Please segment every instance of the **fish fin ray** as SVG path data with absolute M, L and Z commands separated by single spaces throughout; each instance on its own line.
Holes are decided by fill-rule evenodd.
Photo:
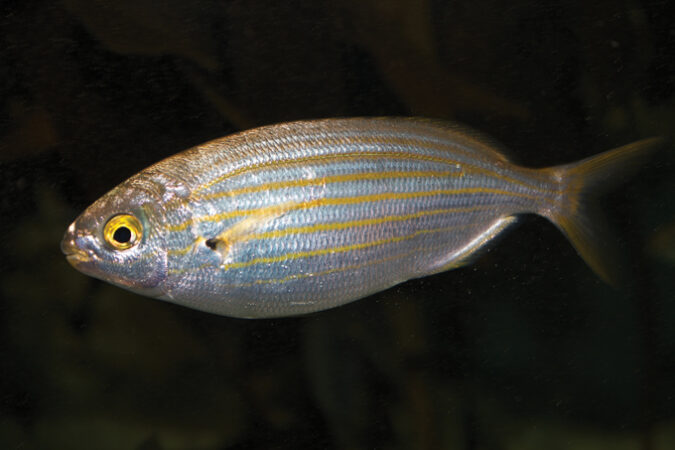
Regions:
M 483 255 L 483 251 L 490 247 L 494 243 L 494 239 L 518 220 L 515 216 L 506 216 L 499 219 L 491 226 L 486 230 L 481 233 L 460 249 L 450 253 L 427 272 L 424 274 L 427 275 L 439 273 L 471 264 L 473 262 Z
M 592 206 L 594 199 L 620 182 L 639 169 L 642 163 L 664 142 L 663 138 L 656 137 L 642 140 L 590 157 L 575 163 L 545 169 L 541 171 L 547 171 L 559 182 L 561 194 L 557 207 L 546 210 L 542 214 L 550 219 L 565 235 L 588 266 L 603 280 L 614 287 L 624 285 L 627 279 L 623 270 L 622 254 L 612 242 L 616 242 L 605 223 Z
M 252 234 L 271 221 L 280 218 L 290 211 L 297 208 L 298 203 L 294 202 L 288 202 L 280 205 L 257 211 L 239 221 L 226 229 L 215 237 L 205 240 L 205 244 L 213 250 L 221 254 L 224 259 L 228 256 L 236 244 L 249 240 Z
M 472 128 L 458 123 L 436 119 L 422 118 L 414 118 L 403 119 L 413 122 L 435 126 L 449 133 L 451 140 L 481 153 L 492 158 L 505 162 L 512 162 L 505 147 L 495 139 Z

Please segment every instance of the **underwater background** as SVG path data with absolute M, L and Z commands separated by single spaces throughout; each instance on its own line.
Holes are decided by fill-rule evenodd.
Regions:
M 672 137 L 675 126 L 675 10 L 668 1 L 324 0 L 313 1 L 233 0 L 26 0 L 1 3 L 0 7 L 0 449 L 202 450 L 219 449 L 584 449 L 668 450 L 675 446 L 675 145 L 668 145 L 634 177 L 598 203 L 626 260 L 629 289 L 616 290 L 600 282 L 552 223 L 528 216 L 471 266 L 404 284 L 340 308 L 296 318 L 252 321 L 215 316 L 139 296 L 82 275 L 67 264 L 58 246 L 66 227 L 88 205 L 117 184 L 152 163 L 204 141 L 254 126 L 297 119 L 348 116 L 423 116 L 460 121 L 505 143 L 513 160 L 534 167 L 570 162 L 652 135 Z

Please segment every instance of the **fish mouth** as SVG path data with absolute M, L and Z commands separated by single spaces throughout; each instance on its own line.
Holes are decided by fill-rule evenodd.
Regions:
M 91 261 L 93 257 L 91 253 L 81 249 L 75 243 L 74 239 L 67 234 L 61 242 L 60 246 L 62 251 L 66 257 L 67 261 L 74 266 Z
M 65 253 L 66 258 L 69 263 L 74 266 L 91 261 L 91 256 L 85 252 L 81 251 L 70 253 Z

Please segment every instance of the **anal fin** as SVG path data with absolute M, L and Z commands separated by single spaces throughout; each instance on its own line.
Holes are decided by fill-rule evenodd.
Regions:
M 426 274 L 434 274 L 465 266 L 476 260 L 482 253 L 480 250 L 485 249 L 490 242 L 507 228 L 518 220 L 515 216 L 507 216 L 498 219 L 488 228 L 473 238 L 464 246 L 459 249 L 449 253 L 445 258 L 438 262 L 435 266 L 430 268 Z

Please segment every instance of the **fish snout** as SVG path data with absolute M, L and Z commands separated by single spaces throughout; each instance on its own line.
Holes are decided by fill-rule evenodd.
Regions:
M 63 252 L 67 260 L 71 265 L 75 266 L 78 264 L 88 262 L 92 259 L 92 255 L 89 251 L 84 250 L 77 245 L 77 235 L 75 227 L 75 221 L 68 228 L 60 244 L 61 251 Z

